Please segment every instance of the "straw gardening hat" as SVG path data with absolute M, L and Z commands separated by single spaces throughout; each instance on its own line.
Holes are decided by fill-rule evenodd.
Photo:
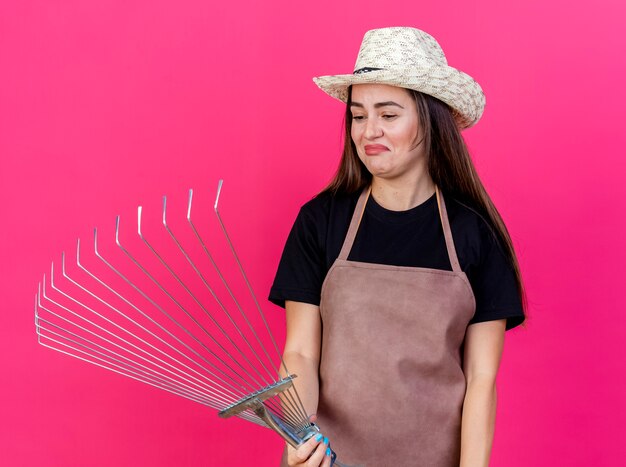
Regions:
M 485 97 L 479 84 L 468 75 L 448 65 L 446 58 L 440 46 L 432 36 L 418 29 L 405 27 L 393 27 L 371 30 L 366 33 L 361 44 L 353 74 L 316 77 L 312 80 L 327 94 L 344 102 L 348 100 L 348 87 L 355 84 L 366 84 L 370 83 L 386 84 L 415 90 L 432 96 L 448 104 L 452 109 L 456 120 L 460 128 L 469 128 L 481 118 L 485 104 Z

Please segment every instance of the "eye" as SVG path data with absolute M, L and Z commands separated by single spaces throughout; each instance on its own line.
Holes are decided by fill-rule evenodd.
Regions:
M 382 118 L 388 120 L 392 120 L 396 118 L 398 116 L 395 114 L 384 114 L 383 113 Z
M 361 121 L 365 119 L 365 116 L 361 115 L 353 115 L 352 117 L 353 121 Z

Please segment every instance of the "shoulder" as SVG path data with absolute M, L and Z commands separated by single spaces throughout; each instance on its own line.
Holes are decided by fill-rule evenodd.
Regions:
M 325 191 L 316 195 L 302 206 L 300 210 L 301 213 L 308 216 L 315 217 L 321 216 L 325 217 L 329 216 L 339 209 L 354 209 L 359 193 L 341 193 L 335 194 Z
M 482 274 L 489 269 L 501 271 L 505 268 L 511 268 L 511 263 L 499 237 L 495 230 L 483 215 L 467 203 L 449 196 L 446 200 L 449 221 L 457 254 L 463 270 L 467 273 L 470 280 L 478 274 Z
M 301 206 L 300 211 L 298 216 L 301 222 L 320 232 L 325 231 L 332 227 L 338 222 L 341 224 L 345 223 L 345 219 L 350 217 L 354 210 L 359 193 L 341 193 L 335 194 L 328 192 L 323 192 L 318 194 Z
M 490 248 L 494 246 L 501 248 L 495 231 L 484 217 L 476 210 L 464 202 L 449 196 L 446 196 L 445 200 L 451 229 L 455 243 L 460 243 L 467 247 L 480 249 L 481 246 Z M 483 251 L 475 251 L 480 255 Z
M 335 195 L 323 192 L 302 205 L 285 245 L 270 294 L 270 300 L 283 307 L 285 300 L 297 301 L 319 305 L 321 287 L 326 274 L 337 250 L 337 245 L 341 245 L 341 230 L 347 228 L 351 212 L 355 209 L 350 195 Z

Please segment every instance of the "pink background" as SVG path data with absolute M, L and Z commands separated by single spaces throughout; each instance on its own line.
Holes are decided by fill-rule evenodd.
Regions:
M 342 105 L 321 93 L 310 80 L 316 75 L 351 71 L 363 32 L 374 27 L 401 25 L 419 26 L 439 39 L 451 64 L 476 77 L 487 94 L 486 113 L 477 127 L 465 133 L 481 176 L 509 226 L 519 254 L 529 296 L 528 327 L 509 332 L 499 379 L 499 408 L 492 466 L 614 466 L 625 459 L 626 375 L 624 362 L 626 251 L 623 241 L 626 208 L 624 111 L 626 70 L 625 5 L 619 0 L 599 0 L 594 2 L 469 0 L 445 2 L 315 1 L 215 2 L 101 1 L 3 1 L 0 11 L 0 260 L 2 268 L 0 330 L 0 464 L 14 466 L 119 466 L 274 465 L 282 441 L 271 432 L 239 421 L 222 422 L 209 409 L 44 349 L 36 344 L 32 304 L 37 282 L 62 249 L 71 249 L 76 237 L 89 237 L 91 227 L 110 224 L 116 214 L 142 203 L 159 203 L 161 194 L 181 194 L 191 187 L 211 194 L 219 177 L 240 211 L 230 213 L 235 239 L 258 294 L 267 295 L 284 241 L 299 206 L 324 185 L 335 168 L 340 145 Z M 284 317 L 279 308 L 264 304 L 278 330 Z

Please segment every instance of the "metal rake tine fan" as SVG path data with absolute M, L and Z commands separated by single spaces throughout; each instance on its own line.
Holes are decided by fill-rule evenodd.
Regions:
M 220 179 L 214 206 L 214 227 L 202 236 L 192 219 L 193 190 L 189 191 L 186 216 L 179 216 L 176 227 L 167 219 L 167 199 L 163 197 L 162 222 L 149 223 L 139 206 L 137 221 L 137 235 L 126 236 L 118 215 L 115 226 L 115 243 L 99 242 L 98 231 L 94 229 L 93 251 L 81 250 L 81 241 L 77 241 L 75 262 L 62 253 L 60 269 L 52 263 L 49 278 L 44 274 L 35 297 L 35 323 L 39 344 L 49 348 L 215 409 L 222 418 L 235 416 L 274 430 L 292 446 L 297 447 L 319 432 L 318 427 L 310 421 L 293 383 L 295 375 L 288 372 L 273 334 L 251 286 L 222 219 L 218 207 L 222 183 Z M 210 251 L 209 245 L 221 247 Z M 333 451 L 332 464 L 337 459 Z

